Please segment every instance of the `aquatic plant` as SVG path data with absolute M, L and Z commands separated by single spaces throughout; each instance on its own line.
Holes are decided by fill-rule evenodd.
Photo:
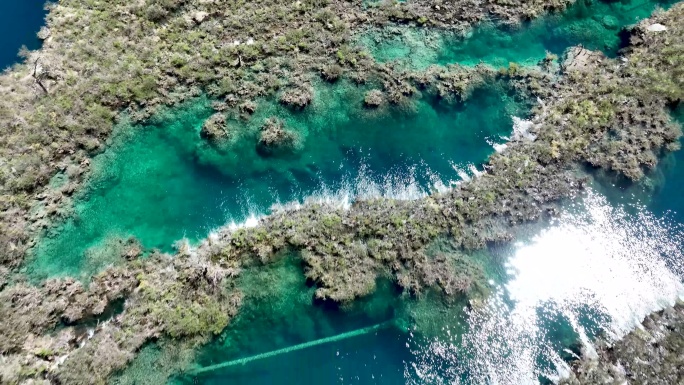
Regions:
M 0 292 L 0 312 L 4 320 L 1 325 L 0 352 L 3 356 L 2 382 L 19 382 L 29 378 L 49 376 L 63 383 L 83 384 L 102 383 L 114 372 L 124 367 L 147 341 L 158 337 L 183 338 L 188 343 L 197 344 L 222 331 L 241 305 L 241 294 L 230 287 L 230 277 L 238 273 L 235 269 L 215 265 L 188 255 L 179 255 L 174 258 L 164 255 L 155 255 L 144 261 L 129 261 L 108 269 L 92 278 L 87 287 L 72 279 L 49 280 L 39 287 L 21 283 Z M 126 299 L 122 313 L 108 314 L 107 309 L 117 302 Z

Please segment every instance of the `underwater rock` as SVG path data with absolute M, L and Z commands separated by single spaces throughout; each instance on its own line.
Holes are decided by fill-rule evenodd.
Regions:
M 248 100 L 239 105 L 239 109 L 241 113 L 252 114 L 256 111 L 257 107 L 256 103 L 250 100 Z
M 297 138 L 296 134 L 285 129 L 282 121 L 276 118 L 268 118 L 260 130 L 260 134 L 257 149 L 259 153 L 265 156 L 270 156 L 280 150 L 293 149 L 296 144 Z
M 51 378 L 53 383 L 84 384 L 105 384 L 112 373 L 125 367 L 145 343 L 153 339 L 166 338 L 186 338 L 194 343 L 202 343 L 223 330 L 242 303 L 242 295 L 228 283 L 239 272 L 227 264 L 220 266 L 195 255 L 173 256 L 154 254 L 143 261 L 129 261 L 120 267 L 108 269 L 92 278 L 86 289 L 82 284 L 71 279 L 49 280 L 39 287 L 19 283 L 0 292 L 0 359 L 0 383 L 20 383 L 37 379 Z M 108 310 L 116 303 L 126 299 L 122 311 Z
M 607 29 L 611 30 L 615 30 L 619 27 L 619 23 L 616 17 L 608 15 L 609 16 L 604 16 L 601 20 L 602 25 Z
M 311 103 L 313 96 L 312 90 L 309 88 L 296 88 L 287 90 L 281 94 L 279 101 L 284 105 L 297 109 L 302 109 Z
M 214 143 L 218 141 L 226 139 L 228 135 L 226 128 L 226 119 L 223 113 L 219 112 L 214 114 L 208 119 L 203 124 L 200 132 L 200 136 L 210 142 Z
M 367 92 L 364 97 L 364 105 L 371 108 L 376 108 L 380 106 L 384 103 L 384 99 L 382 91 L 375 89 Z

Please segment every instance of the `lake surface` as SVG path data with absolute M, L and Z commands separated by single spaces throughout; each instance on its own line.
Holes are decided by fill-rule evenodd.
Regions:
M 41 41 L 37 38 L 36 34 L 44 24 L 44 20 L 46 13 L 43 8 L 46 0 L 6 0 L 0 2 L 0 69 L 4 69 L 19 61 L 17 54 L 23 44 L 32 50 L 41 47 Z
M 169 252 L 173 243 L 185 237 L 192 241 L 202 240 L 215 228 L 232 222 L 238 224 L 268 213 L 272 206 L 311 199 L 330 200 L 346 205 L 357 197 L 386 196 L 402 199 L 413 199 L 444 188 L 472 173 L 469 169 L 484 162 L 493 151 L 492 143 L 499 143 L 512 131 L 512 116 L 526 117 L 528 104 L 515 98 L 504 84 L 493 84 L 474 91 L 468 101 L 451 104 L 427 97 L 410 106 L 394 106 L 371 110 L 363 106 L 364 89 L 342 83 L 334 86 L 323 84 L 317 87 L 314 104 L 303 111 L 292 111 L 274 102 L 264 101 L 261 109 L 248 121 L 228 120 L 229 139 L 217 145 L 200 137 L 200 129 L 211 113 L 208 100 L 198 100 L 159 116 L 149 125 L 138 127 L 120 126 L 111 147 L 92 161 L 93 174 L 84 191 L 76 200 L 74 215 L 47 235 L 37 248 L 35 260 L 28 267 L 37 279 L 45 276 L 91 274 L 118 257 L 105 258 L 119 240 L 134 235 L 147 249 L 156 248 Z M 279 118 L 296 143 L 265 155 L 259 145 L 260 129 L 273 115 Z
M 403 298 L 388 282 L 380 282 L 378 292 L 344 309 L 311 303 L 314 288 L 307 284 L 295 255 L 265 269 L 244 271 L 239 282 L 246 296 L 244 308 L 223 334 L 198 351 L 190 370 L 206 369 L 202 374 L 187 373 L 170 379 L 170 383 L 243 384 L 525 384 L 548 383 L 568 369 L 566 360 L 600 333 L 616 338 L 631 330 L 646 314 L 670 303 L 683 294 L 684 199 L 680 194 L 684 171 L 684 155 L 681 151 L 666 157 L 650 201 L 615 199 L 623 191 L 613 191 L 605 198 L 599 185 L 582 199 L 567 206 L 555 222 L 534 229 L 510 246 L 485 250 L 475 257 L 487 264 L 494 293 L 477 303 L 444 303 L 430 294 L 418 299 Z M 452 185 L 492 154 L 492 146 L 511 131 L 512 116 L 526 117 L 529 106 L 498 83 L 476 90 L 467 103 L 447 104 L 425 97 L 409 108 L 364 109 L 362 103 L 364 90 L 343 83 L 336 86 L 316 85 L 314 104 L 300 113 L 266 100 L 251 121 L 228 119 L 229 140 L 214 144 L 200 136 L 200 128 L 212 113 L 209 100 L 200 99 L 159 115 L 143 127 L 120 124 L 108 150 L 94 159 L 92 179 L 75 201 L 75 214 L 52 230 L 38 246 L 28 270 L 36 278 L 69 275 L 85 278 L 113 261 L 107 257 L 116 241 L 134 235 L 145 247 L 169 251 L 173 242 L 184 237 L 197 242 L 216 227 L 232 222 L 237 225 L 268 213 L 272 205 L 308 199 L 327 199 L 345 205 L 356 197 L 379 196 L 413 199 Z M 534 64 L 548 52 L 558 53 L 578 42 L 613 56 L 623 42 L 620 29 L 649 14 L 658 3 L 667 7 L 671 2 L 580 2 L 564 14 L 545 17 L 514 31 L 485 26 L 474 30 L 469 40 L 449 40 L 427 51 L 419 35 L 405 35 L 419 45 L 405 47 L 406 38 L 370 46 L 378 58 L 389 61 L 410 54 L 416 66 L 451 63 L 507 65 L 509 61 Z M 0 19 L 8 29 L 0 50 L 0 64 L 10 65 L 20 45 L 40 46 L 34 35 L 42 23 L 41 7 L 28 1 L 0 5 Z M 154 344 L 147 345 L 117 383 L 152 383 L 167 359 Z M 259 149 L 259 132 L 267 118 L 277 116 L 294 139 L 293 146 L 265 153 Z M 32 14 L 23 19 L 18 16 L 24 7 Z
M 482 303 L 467 310 L 463 303 L 446 304 L 428 297 L 417 300 L 402 299 L 388 286 L 381 285 L 377 293 L 346 311 L 310 306 L 313 291 L 301 277 L 301 268 L 288 261 L 256 274 L 247 270 L 242 288 L 248 294 L 244 310 L 220 338 L 199 352 L 195 366 L 204 369 L 311 341 L 352 333 L 351 337 L 202 373 L 175 378 L 171 383 L 291 384 L 293 379 L 319 384 L 549 384 L 569 369 L 567 361 L 583 347 L 591 349 L 591 341 L 598 336 L 617 339 L 637 326 L 646 314 L 672 304 L 684 295 L 684 226 L 679 175 L 684 174 L 684 150 L 669 155 L 651 176 L 658 185 L 644 202 L 643 193 L 634 199 L 634 186 L 627 189 L 606 186 L 597 181 L 582 199 L 567 204 L 561 215 L 551 223 L 532 228 L 514 244 L 485 251 L 478 257 L 497 267 L 488 268 L 496 290 Z M 673 115 L 680 122 L 684 122 L 684 108 L 680 107 Z M 387 325 L 391 325 L 365 334 L 364 329 L 376 325 Z M 598 192 L 609 192 L 610 200 Z M 254 288 L 268 287 L 267 292 Z

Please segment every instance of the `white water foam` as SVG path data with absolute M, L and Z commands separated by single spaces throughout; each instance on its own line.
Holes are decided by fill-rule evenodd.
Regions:
M 366 165 L 362 165 L 355 177 L 346 178 L 336 187 L 327 185 L 323 181 L 317 190 L 306 195 L 302 193 L 295 195 L 306 196 L 302 199 L 292 200 L 285 203 L 276 202 L 270 208 L 270 212 L 298 209 L 307 204 L 322 204 L 334 208 L 348 210 L 355 200 L 369 200 L 381 198 L 388 198 L 398 200 L 417 200 L 436 192 L 441 193 L 447 192 L 463 180 L 471 178 L 468 174 L 452 164 L 453 169 L 457 171 L 458 180 L 452 180 L 447 177 L 443 177 L 429 169 L 424 163 L 403 169 L 399 169 L 379 177 L 374 177 Z M 482 173 L 472 165 L 466 165 L 467 169 L 476 176 Z M 428 179 L 427 185 L 419 183 L 419 179 Z
M 467 315 L 469 330 L 460 341 L 435 341 L 415 351 L 416 361 L 407 365 L 407 382 L 413 384 L 537 384 L 540 376 L 555 381 L 570 369 L 558 354 L 564 347 L 546 333 L 558 333 L 553 321 L 561 319 L 579 338 L 588 354 L 592 352 L 589 326 L 614 341 L 636 327 L 647 314 L 673 304 L 684 292 L 681 279 L 684 267 L 682 230 L 654 217 L 642 209 L 631 215 L 622 208 L 612 208 L 602 196 L 590 192 L 582 204 L 568 210 L 549 228 L 540 233 L 527 244 L 518 244 L 515 253 L 506 266 L 510 279 L 484 305 L 475 307 Z M 420 381 L 408 379 L 416 376 Z
M 245 214 L 237 219 L 233 218 L 227 218 L 226 224 L 218 228 L 210 229 L 206 240 L 199 241 L 198 245 L 204 242 L 210 244 L 218 242 L 222 231 L 234 231 L 244 228 L 256 227 L 264 217 L 278 212 L 296 210 L 310 204 L 321 204 L 333 209 L 344 210 L 350 209 L 353 202 L 357 200 L 369 200 L 381 198 L 389 198 L 397 200 L 415 200 L 423 198 L 433 193 L 443 193 L 448 191 L 458 184 L 462 179 L 455 181 L 439 175 L 423 163 L 406 168 L 398 168 L 378 178 L 372 174 L 369 167 L 363 164 L 354 177 L 350 176 L 346 178 L 337 186 L 329 186 L 321 179 L 320 186 L 312 192 L 307 191 L 291 192 L 290 196 L 298 196 L 303 198 L 291 200 L 282 203 L 279 196 L 275 192 L 272 197 L 274 203 L 267 208 L 261 208 L 254 204 L 249 196 L 244 196 L 239 199 L 244 202 Z M 483 174 L 474 165 L 470 164 L 465 167 L 474 177 Z M 471 179 L 465 171 L 457 174 Z M 419 179 L 428 180 L 427 184 L 419 182 Z M 454 170 L 462 170 L 451 163 Z
M 511 137 L 499 136 L 498 140 L 504 141 L 504 143 L 497 143 L 497 140 L 492 139 L 491 137 L 486 139 L 487 143 L 492 146 L 496 153 L 503 153 L 508 147 L 508 143 L 511 141 L 535 141 L 537 136 L 529 132 L 534 126 L 534 122 L 530 120 L 520 118 L 515 116 L 511 116 L 513 123 Z M 539 100 L 540 104 L 541 100 Z

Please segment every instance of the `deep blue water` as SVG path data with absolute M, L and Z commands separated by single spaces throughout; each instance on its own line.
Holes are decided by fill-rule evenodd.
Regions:
M 17 54 L 21 46 L 25 45 L 32 50 L 40 47 L 41 42 L 36 35 L 44 23 L 46 13 L 44 9 L 45 0 L 2 0 L 0 3 L 0 69 L 3 69 L 19 61 Z

